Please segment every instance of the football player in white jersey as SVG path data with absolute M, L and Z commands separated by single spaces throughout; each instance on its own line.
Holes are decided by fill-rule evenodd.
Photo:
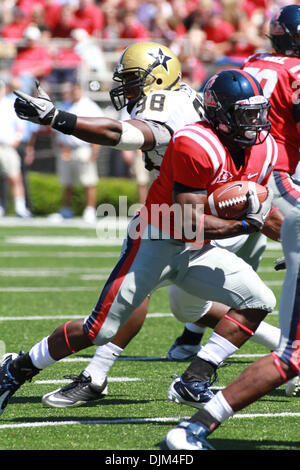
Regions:
M 111 99 L 116 109 L 120 110 L 127 106 L 131 119 L 124 122 L 107 118 L 85 118 L 74 116 L 55 109 L 50 99 L 38 85 L 38 98 L 30 98 L 22 93 L 17 93 L 21 99 L 16 100 L 16 112 L 22 119 L 28 119 L 28 102 L 32 101 L 32 115 L 30 119 L 46 125 L 50 125 L 61 132 L 73 134 L 81 139 L 123 150 L 131 150 L 140 149 L 144 152 L 146 168 L 151 172 L 153 179 L 159 174 L 160 165 L 167 146 L 173 133 L 187 124 L 201 120 L 201 102 L 196 92 L 187 85 L 181 82 L 181 69 L 177 57 L 166 47 L 155 43 L 145 42 L 129 46 L 122 54 L 114 72 L 113 79 L 121 84 L 111 91 Z M 77 406 L 83 403 L 105 397 L 107 393 L 107 374 L 128 343 L 137 333 L 143 324 L 147 311 L 149 299 L 148 296 L 126 323 L 111 342 L 98 348 L 90 363 L 71 384 L 49 393 L 43 397 L 43 402 L 49 406 L 60 407 Z M 226 310 L 222 307 L 189 295 L 177 286 L 172 286 L 170 300 L 174 314 L 181 321 L 194 322 L 212 309 L 220 309 L 219 315 L 223 315 Z M 271 349 L 275 349 L 279 341 L 279 329 L 262 322 L 253 339 Z M 236 243 L 244 244 L 248 237 L 242 235 L 240 239 L 236 237 Z M 80 129 L 74 130 L 76 121 L 80 123 Z M 35 106 L 41 106 L 36 117 Z M 232 246 L 229 251 L 237 251 Z

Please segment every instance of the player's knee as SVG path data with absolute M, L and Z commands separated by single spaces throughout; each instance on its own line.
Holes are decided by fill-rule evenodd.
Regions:
M 206 301 L 190 294 L 189 294 L 178 287 L 174 285 L 169 287 L 169 300 L 171 311 L 177 320 L 184 323 L 189 322 L 195 322 L 204 316 L 211 307 L 212 303 L 211 301 Z
M 262 306 L 261 308 L 269 313 L 273 311 L 276 305 L 276 298 L 274 294 L 271 289 L 269 289 L 266 285 L 265 288 L 262 293 L 261 296 L 261 300 Z
M 117 332 L 117 331 L 112 330 L 108 330 L 104 328 L 102 328 L 94 339 L 92 343 L 96 346 L 100 346 L 108 343 L 112 341 L 115 336 Z

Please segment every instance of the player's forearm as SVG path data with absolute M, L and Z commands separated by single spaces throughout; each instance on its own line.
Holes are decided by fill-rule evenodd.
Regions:
M 244 234 L 248 234 L 256 231 L 255 227 L 251 226 L 251 225 L 244 221 L 238 220 L 228 220 L 209 215 L 206 215 L 204 219 L 204 238 L 207 240 L 222 239 L 236 236 Z
M 114 146 L 117 145 L 120 139 L 122 131 L 122 125 L 120 121 L 113 119 L 102 117 L 97 118 L 85 117 L 77 117 L 76 124 L 73 134 L 76 137 L 84 141 L 94 144 L 110 146 Z
M 262 230 L 263 235 L 264 234 L 273 240 L 278 241 L 280 240 L 280 232 L 282 223 L 284 219 L 284 214 L 277 208 L 273 208 L 275 209 L 272 209 L 266 221 Z

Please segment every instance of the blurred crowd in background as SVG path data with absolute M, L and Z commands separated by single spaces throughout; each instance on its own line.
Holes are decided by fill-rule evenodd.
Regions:
M 290 3 L 282 0 L 128 0 L 0 0 L 0 114 L 2 99 L 13 99 L 12 89 L 20 89 L 30 94 L 34 89 L 35 79 L 40 80 L 55 102 L 63 103 L 67 110 L 64 94 L 70 85 L 79 84 L 86 97 L 97 103 L 102 112 L 108 116 L 119 118 L 111 105 L 108 92 L 112 87 L 112 72 L 122 50 L 130 44 L 137 41 L 151 40 L 165 44 L 178 56 L 182 66 L 183 80 L 197 90 L 209 75 L 225 67 L 241 66 L 245 58 L 257 51 L 263 51 L 271 47 L 267 36 L 269 21 L 278 9 Z M 56 147 L 55 136 L 50 130 L 28 125 L 14 130 L 18 138 L 13 144 L 20 154 L 23 174 L 25 168 L 47 172 L 55 172 Z M 99 149 L 101 156 L 98 162 L 99 176 L 133 176 L 132 170 L 134 158 L 124 153 L 121 159 L 112 149 Z M 7 126 L 18 126 L 11 120 L 1 119 L 4 142 L 0 140 L 0 145 L 7 145 Z
M 80 75 L 81 66 L 102 81 L 102 87 L 106 90 L 111 78 L 111 67 L 124 47 L 136 40 L 152 40 L 166 44 L 179 56 L 183 69 L 183 78 L 197 88 L 205 78 L 212 64 L 221 64 L 225 57 L 233 63 L 237 63 L 256 51 L 269 45 L 266 36 L 269 20 L 276 10 L 289 3 L 281 0 L 147 0 L 0 0 L 0 27 L 1 33 L 0 56 L 3 62 L 1 69 L 8 67 L 13 75 L 21 77 L 23 87 L 30 89 L 29 75 L 45 79 L 54 87 L 65 81 L 74 80 L 76 75 Z

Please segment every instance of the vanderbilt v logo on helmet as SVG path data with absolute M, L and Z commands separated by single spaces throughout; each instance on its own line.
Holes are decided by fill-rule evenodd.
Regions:
M 124 50 L 114 71 L 113 80 L 121 84 L 110 91 L 111 100 L 114 106 L 118 111 L 129 104 L 135 104 L 142 96 L 146 96 L 151 92 L 157 90 L 174 90 L 179 89 L 179 84 L 181 77 L 181 69 L 180 64 L 177 58 L 170 49 L 163 45 L 152 42 L 141 42 L 130 46 Z

